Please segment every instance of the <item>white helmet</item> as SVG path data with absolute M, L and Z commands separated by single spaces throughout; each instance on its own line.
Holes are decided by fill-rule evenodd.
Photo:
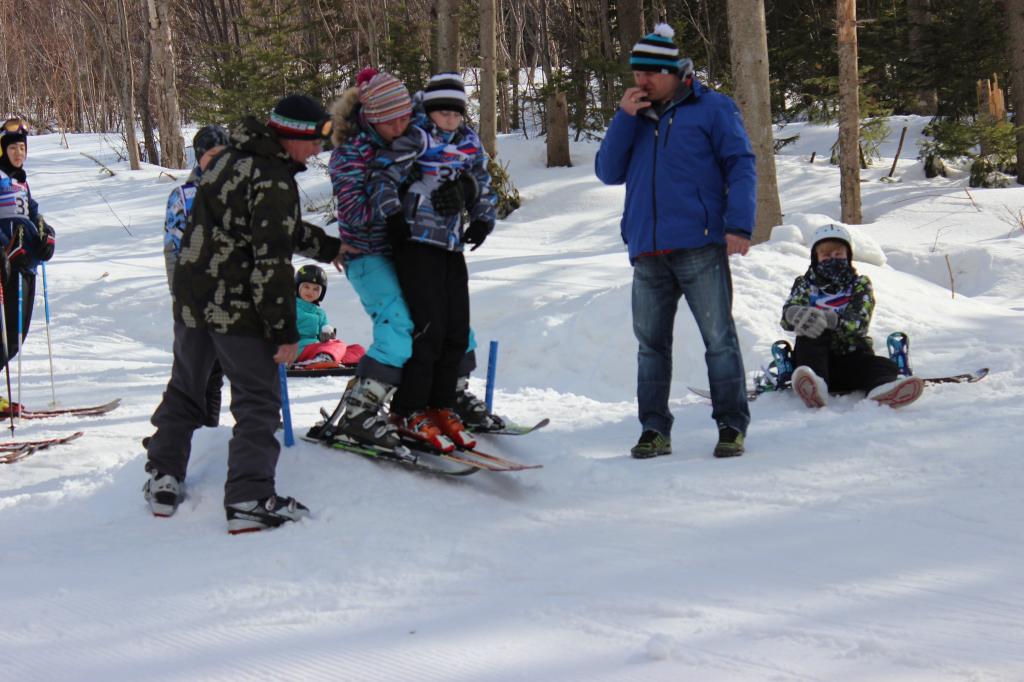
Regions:
M 812 263 L 817 263 L 817 257 L 815 249 L 818 243 L 827 240 L 835 240 L 843 242 L 846 246 L 848 251 L 848 260 L 852 263 L 853 258 L 852 239 L 849 232 L 844 226 L 837 224 L 827 224 L 817 229 L 813 236 L 811 247 L 811 255 Z

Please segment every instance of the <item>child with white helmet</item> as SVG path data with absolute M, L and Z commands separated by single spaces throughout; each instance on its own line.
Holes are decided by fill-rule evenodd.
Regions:
M 781 324 L 784 330 L 795 332 L 797 336 L 793 353 L 792 387 L 808 407 L 822 407 L 827 403 L 829 392 L 866 391 L 869 398 L 896 408 L 912 403 L 922 394 L 924 384 L 918 377 L 900 377 L 897 364 L 888 358 L 875 355 L 868 330 L 875 304 L 871 280 L 857 273 L 853 266 L 852 240 L 849 231 L 841 225 L 828 224 L 815 231 L 811 247 L 811 264 L 806 273 L 796 279 L 784 307 Z

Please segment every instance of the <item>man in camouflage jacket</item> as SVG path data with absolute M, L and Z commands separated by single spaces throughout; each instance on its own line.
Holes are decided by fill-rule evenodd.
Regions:
M 175 331 L 173 371 L 162 402 L 151 419 L 157 430 L 148 444 L 148 479 L 144 492 L 155 515 L 170 516 L 183 496 L 192 432 L 201 425 L 205 414 L 204 389 L 210 366 L 218 359 L 232 385 L 231 410 L 237 422 L 228 449 L 228 478 L 224 489 L 229 532 L 259 530 L 299 518 L 308 511 L 293 499 L 276 497 L 274 480 L 279 444 L 274 433 L 279 421 L 281 401 L 277 364 L 294 361 L 299 337 L 296 325 L 293 252 L 327 263 L 338 258 L 341 242 L 303 220 L 295 175 L 305 169 L 304 161 L 321 150 L 321 137 L 329 127 L 328 115 L 319 104 L 304 96 L 292 95 L 280 101 L 265 124 L 250 116 L 231 135 L 230 145 L 202 175 L 184 234 L 173 283 Z

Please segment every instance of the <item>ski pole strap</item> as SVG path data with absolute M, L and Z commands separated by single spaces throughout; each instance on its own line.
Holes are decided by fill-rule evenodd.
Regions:
M 284 443 L 286 447 L 292 447 L 295 442 L 290 411 L 290 404 L 288 396 L 287 383 L 287 373 L 285 363 L 279 364 L 279 377 L 281 389 L 281 408 L 284 427 Z
M 498 345 L 498 341 L 492 340 L 489 346 L 488 368 L 485 395 L 485 403 L 488 414 L 493 412 L 493 394 L 495 379 L 497 357 Z

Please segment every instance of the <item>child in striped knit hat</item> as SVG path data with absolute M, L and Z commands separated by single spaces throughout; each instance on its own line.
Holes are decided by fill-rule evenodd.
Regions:
M 371 174 L 392 152 L 390 144 L 407 132 L 413 108 L 411 98 L 402 82 L 390 74 L 366 68 L 357 75 L 356 85 L 345 92 L 332 106 L 334 146 L 329 165 L 340 233 L 345 253 L 345 273 L 373 323 L 373 341 L 356 369 L 356 377 L 327 421 L 312 428 L 309 435 L 329 440 L 338 435 L 380 448 L 396 448 L 400 442 L 394 427 L 387 421 L 384 409 L 399 384 L 404 383 L 403 366 L 413 353 L 414 324 L 396 274 L 391 237 L 386 219 L 370 199 L 369 184 Z M 503 422 L 488 413 L 483 402 L 466 390 L 469 374 L 476 367 L 472 335 L 460 350 L 459 371 L 462 378 L 456 404 L 467 408 L 463 418 L 473 417 L 499 428 Z
M 486 168 L 487 158 L 476 132 L 465 123 L 467 97 L 461 76 L 455 72 L 433 75 L 424 91 L 416 96 L 421 109 L 408 132 L 395 140 L 373 161 L 367 187 L 375 213 L 385 219 L 394 252 L 397 274 L 415 325 L 412 357 L 404 364 L 402 384 L 392 404 L 392 413 L 401 429 L 416 434 L 443 449 L 476 444 L 460 416 L 457 394 L 468 378 L 459 370 L 470 340 L 468 275 L 463 250 L 466 243 L 477 249 L 493 228 L 495 220 L 495 199 Z

